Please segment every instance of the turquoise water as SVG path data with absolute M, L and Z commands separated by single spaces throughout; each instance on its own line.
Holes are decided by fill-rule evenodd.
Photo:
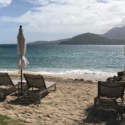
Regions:
M 123 70 L 124 68 L 124 61 L 125 63 L 124 56 L 124 46 L 122 45 L 71 45 L 27 45 L 27 50 L 26 55 L 25 55 L 29 62 L 29 65 L 26 67 L 25 71 L 31 71 L 52 74 L 56 73 L 61 74 L 68 74 L 72 73 L 81 74 L 108 74 Z M 2 71 L 6 71 L 12 70 L 16 71 L 17 69 L 17 62 L 16 64 L 17 58 L 17 50 L 16 45 L 0 45 L 0 70 Z

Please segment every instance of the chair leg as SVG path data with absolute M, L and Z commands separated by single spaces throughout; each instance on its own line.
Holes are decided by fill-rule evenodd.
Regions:
M 96 117 L 97 115 L 97 110 L 96 101 L 96 97 L 94 100 L 94 113 Z
M 15 94 L 16 96 L 16 91 L 18 90 L 15 90 Z
M 18 100 L 19 98 L 19 93 L 20 95 L 19 90 L 19 82 L 18 85 Z
M 18 89 L 18 100 L 19 98 L 20 93 Z
M 6 99 L 6 90 L 4 90 L 4 99 Z
M 120 116 L 122 121 L 123 120 L 122 109 L 123 111 L 122 107 L 116 107 L 117 112 L 119 117 L 118 116 L 118 120 Z
M 39 100 L 40 102 L 40 106 L 41 104 L 41 94 Z
M 94 115 L 97 116 L 97 107 L 98 106 L 94 105 Z
M 17 87 L 13 88 L 15 89 L 15 94 L 17 94 L 17 89 L 18 91 Z
M 55 86 L 55 92 L 56 90 L 56 84 Z

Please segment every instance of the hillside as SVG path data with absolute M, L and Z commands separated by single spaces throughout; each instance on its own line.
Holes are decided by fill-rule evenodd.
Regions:
M 69 40 L 70 39 L 63 39 L 59 40 L 49 41 L 37 41 L 28 43 L 29 45 L 36 44 L 34 45 L 47 44 L 59 44 L 61 42 Z
M 125 44 L 125 41 L 123 40 L 116 40 L 105 38 L 101 36 L 94 34 L 90 33 L 86 33 L 84 34 L 83 34 L 76 36 L 72 38 L 67 41 L 60 42 L 60 44 L 77 44 L 82 45 L 80 44 L 87 45 L 91 45 L 89 44 L 94 45 L 120 45 Z
M 123 45 L 125 44 L 125 40 L 121 40 L 111 39 L 106 38 L 96 34 L 90 33 L 86 33 L 84 34 L 78 35 L 74 37 L 68 39 L 64 39 L 52 41 L 37 41 L 29 43 L 27 43 L 31 45 L 33 44 L 37 45 L 44 44 L 52 44 L 50 45 L 57 44 L 64 44 L 79 45 Z
M 37 45 L 42 44 L 47 44 L 49 42 L 45 41 L 33 41 L 35 42 L 26 43 L 29 45 L 33 45 L 33 44 Z
M 65 42 L 69 40 L 71 38 L 68 38 L 66 39 L 57 40 L 53 41 L 49 41 L 49 44 L 60 44 L 60 43 L 65 41 Z
M 111 39 L 124 40 L 125 40 L 125 26 L 121 27 L 116 27 L 111 29 L 107 32 L 101 35 L 101 36 Z

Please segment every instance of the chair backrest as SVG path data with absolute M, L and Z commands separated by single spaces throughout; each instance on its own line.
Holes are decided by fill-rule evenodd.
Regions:
M 103 97 L 114 98 L 119 98 L 123 99 L 123 97 L 125 86 L 125 82 L 105 82 L 99 81 L 98 84 L 98 97 L 99 99 L 101 95 Z
M 42 88 L 40 87 L 46 88 L 46 87 L 43 76 L 39 75 L 23 74 L 26 80 L 29 87 L 31 87 Z
M 9 73 L 0 73 L 0 85 L 10 85 L 14 86 L 14 85 L 8 74 Z

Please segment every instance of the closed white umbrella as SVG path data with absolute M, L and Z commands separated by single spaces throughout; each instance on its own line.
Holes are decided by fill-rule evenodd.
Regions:
M 25 37 L 24 33 L 23 32 L 22 26 L 20 26 L 19 31 L 17 38 L 17 53 L 18 51 L 17 65 L 18 69 L 21 69 L 21 90 L 22 88 L 22 69 L 26 68 L 26 67 L 29 63 L 26 58 L 25 56 L 26 50 Z
M 125 55 L 125 44 L 124 46 L 124 57 Z M 125 73 L 125 62 L 124 64 L 124 75 Z

